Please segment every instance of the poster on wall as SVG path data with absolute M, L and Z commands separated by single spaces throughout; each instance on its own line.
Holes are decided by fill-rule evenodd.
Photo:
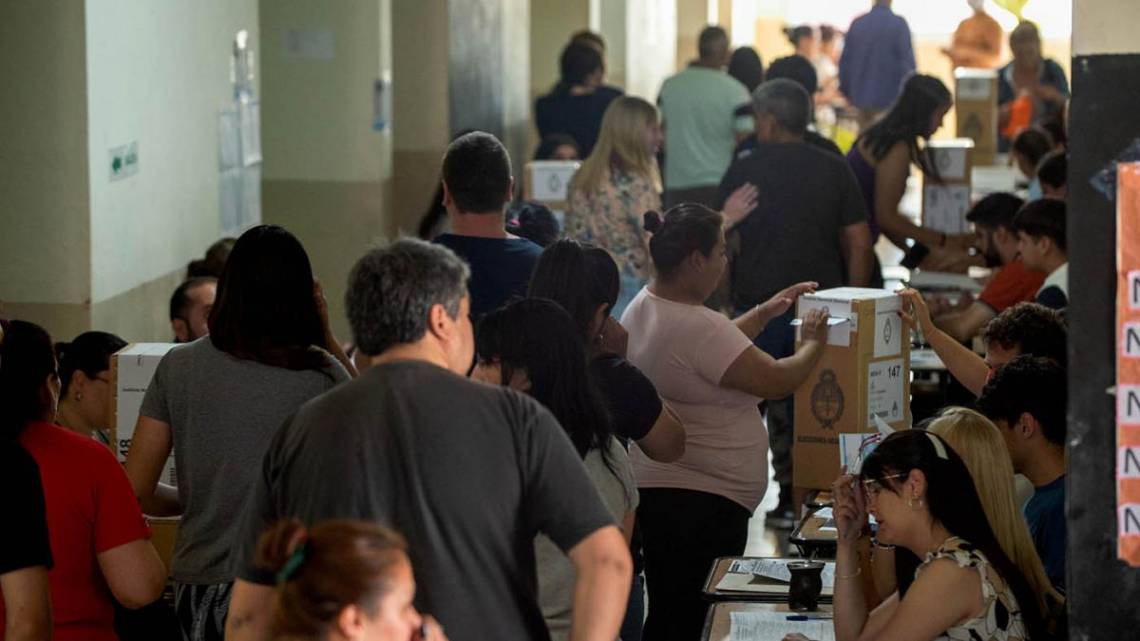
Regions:
M 1117 195 L 1118 269 L 1116 343 L 1117 388 L 1117 462 L 1118 556 L 1132 566 L 1140 568 L 1140 162 L 1120 163 L 1117 167 Z

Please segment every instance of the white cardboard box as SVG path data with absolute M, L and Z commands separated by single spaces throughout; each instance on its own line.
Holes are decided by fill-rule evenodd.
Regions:
M 133 343 L 113 355 L 111 366 L 114 379 L 115 401 L 113 406 L 114 418 L 112 423 L 114 427 L 113 440 L 115 452 L 120 462 L 125 462 L 132 440 L 135 427 L 146 391 L 162 358 L 176 344 L 168 343 Z M 160 482 L 170 485 L 177 485 L 173 451 L 164 466 Z
M 552 206 L 565 204 L 568 199 L 569 191 L 569 185 L 581 164 L 579 161 L 531 161 L 526 164 L 526 199 L 535 201 Z

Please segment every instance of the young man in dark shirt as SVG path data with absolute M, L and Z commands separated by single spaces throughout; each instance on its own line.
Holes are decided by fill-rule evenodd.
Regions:
M 1067 386 L 1065 369 L 1053 360 L 1023 355 L 1014 359 L 997 370 L 978 400 L 978 409 L 997 425 L 1005 440 L 1016 472 L 1025 475 L 1035 488 L 1035 493 L 1025 506 L 1024 511 L 1031 535 L 1046 572 L 1054 586 L 1063 592 L 1065 586 L 1066 548 L 1065 490 L 1066 459 L 1065 455 Z
M 452 641 L 550 638 L 537 602 L 534 536 L 542 531 L 567 553 L 577 572 L 571 638 L 610 641 L 616 638 L 630 588 L 631 564 L 628 548 L 587 475 L 579 454 L 553 416 L 533 399 L 504 387 L 483 385 L 464 377 L 475 352 L 466 286 L 469 270 L 450 250 L 416 240 L 403 240 L 365 255 L 352 270 L 346 302 L 355 342 L 372 363 L 362 376 L 306 403 L 279 431 L 268 448 L 260 478 L 246 507 L 239 546 L 232 557 L 237 572 L 225 638 L 237 641 L 263 640 L 273 606 L 274 574 L 256 565 L 253 554 L 259 535 L 277 520 L 294 517 L 308 524 L 331 518 L 356 518 L 377 522 L 400 531 L 407 539 L 418 586 L 416 607 L 438 618 Z
M 793 80 L 777 79 L 763 82 L 753 94 L 757 147 L 734 161 L 720 184 L 718 206 L 722 207 L 730 194 L 746 182 L 757 186 L 761 195 L 757 207 L 737 225 L 741 244 L 732 268 L 732 299 L 740 314 L 798 282 L 815 281 L 821 288 L 868 285 L 871 273 L 871 236 L 866 205 L 854 176 L 842 156 L 823 151 L 804 142 L 811 113 L 811 99 L 806 90 Z M 768 427 L 775 477 L 781 488 L 781 503 L 769 517 L 771 525 L 790 527 L 792 467 L 792 399 L 768 399 Z M 771 321 L 755 343 L 776 359 L 794 354 L 794 309 Z
M 524 296 L 534 267 L 542 251 L 539 245 L 508 233 L 505 227 L 505 207 L 512 197 L 514 186 L 509 155 L 499 140 L 490 134 L 476 131 L 459 137 L 449 147 L 442 166 L 443 204 L 447 210 L 452 232 L 440 235 L 433 241 L 449 248 L 470 265 L 471 318 L 477 322 L 485 313 L 495 310 L 513 296 Z

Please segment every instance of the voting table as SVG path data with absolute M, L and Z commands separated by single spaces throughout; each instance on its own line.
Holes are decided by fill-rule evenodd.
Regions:
M 786 564 L 795 561 L 805 561 L 802 557 L 746 557 L 719 557 L 714 562 L 702 590 L 705 600 L 713 602 L 742 602 L 787 603 L 790 574 L 786 569 Z M 820 603 L 830 603 L 832 599 L 834 564 L 829 562 L 824 570 L 825 584 L 820 597 Z
M 798 632 L 816 641 L 834 641 L 834 632 L 831 605 L 821 605 L 816 612 L 792 612 L 785 603 L 755 603 L 723 602 L 713 604 L 709 609 L 701 637 L 702 641 L 779 641 L 787 634 Z

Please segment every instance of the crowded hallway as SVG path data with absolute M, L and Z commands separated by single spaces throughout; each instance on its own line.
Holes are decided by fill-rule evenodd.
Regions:
M 153 4 L 136 0 L 86 0 L 80 3 L 11 3 L 0 9 L 6 91 L 0 137 L 11 161 L 0 198 L 0 472 L 11 509 L 0 542 L 0 641 L 1048 641 L 1128 638 L 1140 620 L 1140 176 L 1140 50 L 1130 32 L 1140 8 L 1117 0 L 591 0 L 375 0 L 357 3 L 254 0 Z

